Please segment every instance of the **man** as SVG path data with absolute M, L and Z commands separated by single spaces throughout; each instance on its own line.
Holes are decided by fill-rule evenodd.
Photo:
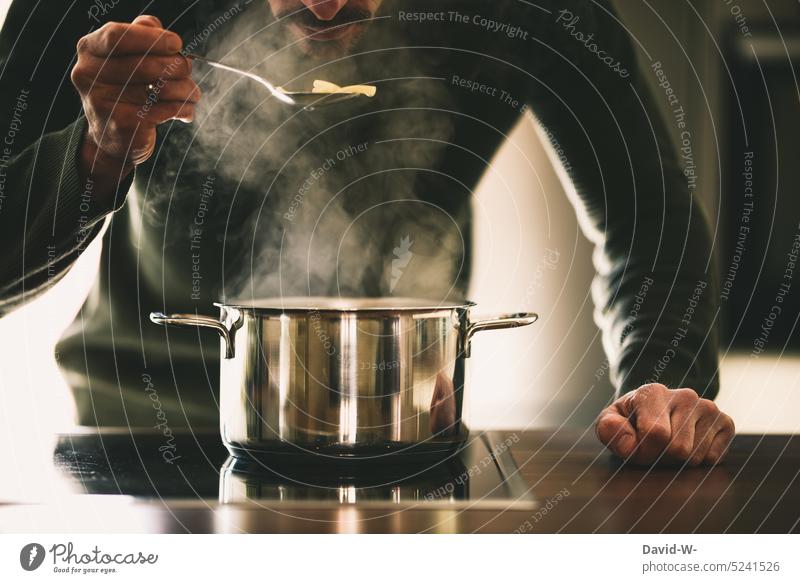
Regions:
M 470 263 L 470 195 L 490 159 L 521 114 L 528 108 L 553 136 L 576 192 L 574 200 L 585 233 L 596 246 L 594 301 L 619 398 L 599 415 L 597 437 L 617 455 L 636 463 L 717 463 L 734 435 L 733 422 L 711 402 L 718 390 L 715 315 L 717 297 L 708 227 L 635 62 L 635 55 L 607 2 L 526 2 L 331 0 L 182 1 L 149 5 L 145 16 L 140 2 L 77 2 L 71 9 L 34 8 L 18 0 L 12 5 L 2 35 L 2 113 L 18 128 L 3 162 L 4 178 L 0 219 L 5 252 L 0 264 L 4 310 L 9 311 L 55 284 L 112 216 L 103 237 L 103 255 L 96 287 L 57 349 L 84 424 L 152 426 L 152 412 L 141 378 L 157 393 L 173 424 L 214 425 L 217 415 L 216 340 L 165 333 L 146 322 L 149 310 L 204 312 L 219 298 L 301 295 L 403 295 L 439 299 L 466 294 Z M 190 53 L 239 65 L 293 89 L 306 89 L 317 78 L 345 84 L 368 82 L 378 85 L 378 97 L 298 115 L 246 80 L 193 64 Z M 392 250 L 413 239 L 415 259 L 398 279 L 391 274 Z

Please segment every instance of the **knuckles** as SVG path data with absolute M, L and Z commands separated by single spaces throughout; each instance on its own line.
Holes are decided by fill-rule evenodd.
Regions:
M 78 91 L 82 93 L 89 88 L 90 80 L 83 65 L 80 60 L 73 68 L 70 74 L 70 78 L 73 85 Z
M 648 404 L 666 399 L 674 406 L 680 408 L 690 408 L 696 411 L 702 416 L 710 415 L 717 416 L 724 416 L 728 422 L 730 418 L 722 413 L 713 401 L 701 397 L 691 388 L 669 389 L 664 385 L 656 383 L 651 384 L 643 385 L 631 394 L 632 403 L 638 408 Z
M 88 47 L 90 43 L 90 35 L 86 35 L 79 38 L 76 44 L 76 51 L 78 55 L 88 52 Z
M 687 404 L 691 405 L 697 403 L 700 398 L 694 390 L 687 388 L 679 388 L 671 391 L 671 399 L 673 403 L 680 405 Z
M 123 35 L 127 32 L 129 25 L 117 22 L 109 22 L 105 24 L 96 32 L 99 46 L 104 53 L 110 52 L 120 41 Z
M 665 450 L 668 456 L 681 460 L 689 460 L 693 450 L 693 444 L 684 439 L 674 439 Z
M 618 427 L 611 416 L 606 414 L 608 410 L 606 408 L 597 419 L 595 425 L 595 434 L 602 443 L 606 444 L 610 441 L 614 434 L 618 429 Z
M 701 416 L 712 416 L 716 417 L 722 414 L 717 406 L 714 402 L 707 399 L 699 399 L 695 406 Z
M 643 385 L 632 393 L 633 404 L 640 405 L 644 402 L 647 402 L 664 397 L 670 391 L 667 387 L 661 384 L 655 383 Z
M 654 423 L 638 427 L 638 432 L 642 440 L 646 440 L 653 445 L 664 447 L 670 442 L 670 438 L 672 437 L 670 428 L 660 423 Z
M 153 15 L 146 14 L 142 14 L 136 18 L 133 22 L 136 23 L 140 23 L 144 21 L 150 22 L 152 24 L 160 28 L 163 26 L 160 19 Z
M 724 413 L 720 413 L 723 423 L 723 427 L 728 430 L 733 434 L 735 433 L 735 424 L 732 417 Z

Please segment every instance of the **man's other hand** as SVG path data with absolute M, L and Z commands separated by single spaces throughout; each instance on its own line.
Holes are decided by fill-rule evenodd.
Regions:
M 694 390 L 686 388 L 672 390 L 661 384 L 654 383 L 642 386 L 618 399 L 600 413 L 596 423 L 596 432 L 599 440 L 618 456 L 634 464 L 647 465 L 657 464 L 697 466 L 703 464 L 716 464 L 722 460 L 735 433 L 733 420 L 708 399 L 700 398 Z

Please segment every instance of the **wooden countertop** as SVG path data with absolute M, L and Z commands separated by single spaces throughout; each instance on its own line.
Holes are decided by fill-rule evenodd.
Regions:
M 422 504 L 415 508 L 380 509 L 351 505 L 334 505 L 312 508 L 261 502 L 219 504 L 213 472 L 208 479 L 187 479 L 194 497 L 165 492 L 163 488 L 149 492 L 154 476 L 136 459 L 115 460 L 109 476 L 96 477 L 104 472 L 80 467 L 81 480 L 93 486 L 76 495 L 58 496 L 43 502 L 0 502 L 0 532 L 162 532 L 167 533 L 262 532 L 266 533 L 415 532 L 650 533 L 783 533 L 800 531 L 800 438 L 787 435 L 737 435 L 725 463 L 715 468 L 647 469 L 626 467 L 606 453 L 590 431 L 536 431 L 514 434 L 513 456 L 539 504 L 536 510 L 507 510 L 427 508 Z M 196 463 L 218 470 L 225 453 L 220 444 L 203 450 L 203 458 Z M 184 477 L 196 471 L 189 464 L 179 470 Z

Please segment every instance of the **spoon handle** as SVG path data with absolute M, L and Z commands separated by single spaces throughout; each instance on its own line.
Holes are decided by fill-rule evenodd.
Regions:
M 184 57 L 194 60 L 202 62 L 214 67 L 241 75 L 251 79 L 259 83 L 263 86 L 275 97 L 279 100 L 289 105 L 296 105 L 295 100 L 285 93 L 279 90 L 271 83 L 262 77 L 251 72 L 231 66 L 221 62 L 213 60 L 191 53 L 187 53 Z
M 184 56 L 190 59 L 195 60 L 220 68 L 234 72 L 241 73 L 243 74 L 245 72 L 238 69 L 217 61 L 212 60 L 202 56 L 192 53 L 188 53 Z

